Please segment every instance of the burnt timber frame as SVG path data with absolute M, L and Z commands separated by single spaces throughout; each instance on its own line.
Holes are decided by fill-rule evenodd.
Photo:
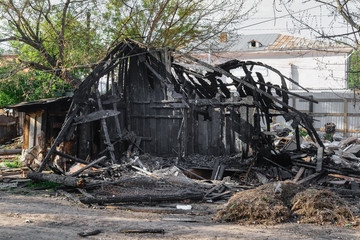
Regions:
M 38 171 L 41 172 L 48 164 L 52 154 L 57 154 L 56 148 L 60 143 L 69 139 L 77 126 L 88 122 L 99 121 L 104 139 L 104 146 L 98 153 L 103 154 L 107 153 L 108 159 L 113 163 L 118 162 L 113 145 L 125 139 L 129 140 L 136 148 L 141 149 L 140 144 L 144 144 L 148 141 L 154 142 L 161 141 L 162 148 L 167 147 L 168 152 L 174 151 L 180 157 L 189 153 L 197 153 L 203 151 L 197 146 L 204 139 L 209 139 L 202 149 L 221 144 L 224 149 L 220 154 L 229 154 L 237 149 L 231 143 L 238 141 L 241 151 L 249 155 L 252 150 L 256 152 L 261 150 L 264 145 L 271 148 L 271 139 L 260 131 L 260 118 L 265 116 L 266 128 L 269 129 L 272 118 L 271 110 L 276 110 L 287 120 L 292 120 L 294 129 L 300 125 L 307 129 L 310 136 L 321 146 L 324 146 L 312 125 L 311 119 L 305 114 L 288 105 L 289 95 L 297 95 L 287 90 L 286 81 L 294 82 L 275 69 L 262 63 L 248 62 L 233 60 L 218 66 L 213 66 L 180 52 L 176 52 L 192 64 L 198 64 L 208 70 L 205 74 L 194 71 L 172 61 L 169 49 L 157 50 L 150 50 L 133 40 L 127 39 L 114 48 L 95 68 L 75 90 L 72 102 L 61 130 L 47 154 Z M 281 79 L 281 87 L 265 82 L 263 76 L 256 71 L 257 82 L 252 75 L 252 70 L 255 65 L 267 68 L 277 73 Z M 176 138 L 158 139 L 152 135 L 151 127 L 159 131 L 168 133 Z M 102 95 L 98 92 L 101 78 L 107 75 L 106 93 Z M 228 71 L 240 67 L 245 71 L 245 77 L 237 78 Z M 148 136 L 130 137 L 126 134 L 132 131 L 134 124 L 139 132 L 144 132 Z M 233 98 L 229 86 L 235 86 L 240 97 Z M 226 84 L 221 81 L 223 75 L 233 80 L 232 84 Z M 115 131 L 109 130 L 109 119 L 115 120 Z M 142 119 L 154 119 L 148 127 Z M 137 89 L 135 84 L 144 84 L 145 87 Z M 174 126 L 165 126 L 166 121 L 171 121 Z M 160 152 L 157 144 L 149 146 Z M 134 94 L 147 96 L 142 98 L 134 98 Z M 159 97 L 151 95 L 150 91 L 155 92 Z M 219 135 L 224 141 L 211 135 Z M 279 97 L 273 96 L 273 89 Z M 116 140 L 109 135 L 116 134 Z M 200 126 L 199 121 L 207 123 Z M 197 136 L 201 131 L 204 136 Z M 306 100 L 316 101 L 302 97 Z M 98 160 L 103 156 L 97 156 Z

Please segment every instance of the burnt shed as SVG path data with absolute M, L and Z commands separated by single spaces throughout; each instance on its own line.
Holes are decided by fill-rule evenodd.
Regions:
M 138 151 L 142 153 L 150 153 L 157 156 L 182 156 L 195 153 L 217 155 L 241 153 L 245 158 L 262 149 L 269 153 L 271 147 L 271 138 L 263 132 L 260 122 L 264 122 L 268 130 L 272 119 L 272 110 L 277 111 L 288 120 L 292 120 L 295 129 L 299 124 L 306 128 L 312 137 L 322 144 L 312 126 L 310 118 L 288 105 L 289 93 L 285 81 L 292 81 L 274 69 L 260 63 L 235 61 L 231 61 L 220 66 L 212 66 L 177 51 L 180 61 L 175 62 L 173 56 L 174 52 L 168 49 L 149 49 L 133 40 L 128 39 L 119 44 L 105 57 L 76 89 L 70 106 L 62 127 L 41 166 L 39 172 L 45 167 L 53 153 L 59 154 L 55 149 L 60 143 L 65 142 L 76 136 L 78 147 L 77 157 L 84 159 L 89 156 L 93 159 L 100 159 L 104 156 L 113 163 L 119 162 L 122 154 L 126 151 Z M 252 68 L 256 65 L 267 68 L 278 73 L 282 81 L 282 86 L 277 86 L 266 83 L 260 73 L 252 74 Z M 236 78 L 229 71 L 235 68 L 243 68 L 246 77 Z M 189 67 L 189 63 L 202 66 L 203 70 L 198 71 Z M 225 82 L 223 78 L 230 78 L 231 82 Z M 278 96 L 273 96 L 273 89 Z M 71 155 L 66 157 L 74 159 Z
M 23 142 L 23 149 L 29 149 L 39 144 L 39 138 L 42 131 L 45 133 L 46 141 L 50 144 L 50 139 L 56 137 L 60 130 L 71 102 L 72 98 L 70 97 L 61 97 L 57 98 L 43 99 L 36 101 L 28 102 L 24 102 L 13 105 L 7 107 L 17 112 L 19 117 L 20 126 L 22 126 Z

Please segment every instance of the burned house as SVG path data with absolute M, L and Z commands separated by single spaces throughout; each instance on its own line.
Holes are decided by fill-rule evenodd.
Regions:
M 125 40 L 111 51 L 76 89 L 61 129 L 40 167 L 40 172 L 49 163 L 51 154 L 59 154 L 55 147 L 76 137 L 77 152 L 72 155 L 62 153 L 63 157 L 84 163 L 86 158 L 102 160 L 106 159 L 112 163 L 117 163 L 124 152 L 136 150 L 141 153 L 148 153 L 159 156 L 174 156 L 181 157 L 191 154 L 229 155 L 239 153 L 246 157 L 259 153 L 267 155 L 272 147 L 271 136 L 267 135 L 273 115 L 283 115 L 287 121 L 291 120 L 294 130 L 301 126 L 308 130 L 309 135 L 321 145 L 321 141 L 314 130 L 309 117 L 288 105 L 289 95 L 294 94 L 287 90 L 286 81 L 292 81 L 275 69 L 261 63 L 251 62 L 231 61 L 215 67 L 200 61 L 188 55 L 177 52 L 187 61 L 200 65 L 208 71 L 199 72 L 188 68 L 179 62 L 173 61 L 172 52 L 168 49 L 155 50 L 147 48 L 132 40 Z M 252 73 L 253 66 L 261 66 L 277 73 L 282 82 L 281 86 L 266 83 L 261 73 Z M 236 68 L 242 68 L 247 75 L 242 78 L 234 77 L 229 71 Z M 222 77 L 230 78 L 232 83 L 223 83 Z M 260 126 L 262 120 L 265 124 L 265 132 Z M 306 100 L 315 101 L 305 97 L 297 96 Z M 231 93 L 231 88 L 236 90 L 236 94 Z M 105 87 L 101 90 L 100 85 Z

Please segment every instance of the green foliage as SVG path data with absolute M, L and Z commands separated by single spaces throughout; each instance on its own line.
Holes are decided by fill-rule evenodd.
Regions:
M 245 0 L 212 1 L 202 0 L 108 0 L 101 1 L 93 0 L 78 1 L 72 0 L 24 0 L 10 1 L 0 0 L 0 14 L 2 21 L 0 25 L 0 41 L 9 41 L 12 48 L 17 54 L 22 65 L 32 70 L 11 75 L 12 69 L 1 67 L 0 72 L 0 106 L 55 96 L 56 92 L 68 87 L 65 83 L 75 87 L 92 71 L 92 67 L 101 59 L 117 44 L 125 38 L 132 38 L 151 47 L 161 48 L 166 47 L 181 48 L 191 43 L 194 47 L 226 31 L 231 32 L 239 21 L 246 18 L 260 0 L 255 0 L 245 6 Z
M 136 40 L 158 48 L 167 46 L 177 48 L 185 45 L 194 40 L 200 33 L 204 33 L 205 28 L 210 26 L 210 23 L 199 23 L 200 12 L 199 9 L 203 8 L 204 1 L 190 1 L 184 0 L 180 1 L 156 0 L 145 0 L 136 2 L 133 6 L 133 10 L 129 11 L 126 6 L 134 3 L 131 1 L 125 1 L 125 5 L 122 1 L 110 0 L 107 5 L 107 10 L 102 17 L 107 20 L 113 23 L 108 25 L 106 29 L 115 40 L 118 36 L 121 39 L 126 37 L 135 38 Z M 119 32 L 120 28 L 123 31 Z
M 113 0 L 107 0 L 106 9 L 102 17 L 107 21 L 113 24 L 106 25 L 104 31 L 110 34 L 113 41 L 122 39 L 128 37 L 133 38 L 152 47 L 161 48 L 165 47 L 178 48 L 182 48 L 190 44 L 199 44 L 219 35 L 222 32 L 228 30 L 230 33 L 230 26 L 235 26 L 234 21 L 238 22 L 249 14 L 258 1 L 254 1 L 245 7 L 244 0 L 213 1 L 201 0 L 196 1 L 188 0 L 145 0 L 137 1 L 127 0 L 123 1 Z
M 11 168 L 18 168 L 22 167 L 22 162 L 20 160 L 20 156 L 16 157 L 13 161 L 5 161 L 3 162 L 6 167 Z
M 351 57 L 350 62 L 348 80 L 348 85 L 350 89 L 360 89 L 360 53 L 357 51 L 355 51 Z
M 35 70 L 31 70 L 28 72 L 23 72 L 12 75 L 10 73 L 12 70 L 10 66 L 6 66 L 4 67 L 0 67 L 0 108 L 9 105 L 14 104 L 25 101 L 32 101 L 37 100 L 43 98 L 47 98 L 54 97 L 65 92 L 67 90 L 72 88 L 62 80 L 58 78 L 51 74 L 44 72 Z

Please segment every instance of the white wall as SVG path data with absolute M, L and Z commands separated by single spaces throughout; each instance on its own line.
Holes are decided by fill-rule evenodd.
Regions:
M 243 61 L 247 60 L 261 62 L 270 66 L 278 70 L 284 75 L 292 78 L 302 86 L 310 90 L 313 89 L 346 89 L 347 87 L 346 75 L 347 63 L 347 53 L 337 53 L 319 52 L 311 53 L 308 51 L 304 53 L 299 52 L 297 53 L 276 52 L 272 53 L 251 53 L 241 54 L 237 53 L 227 54 L 225 58 L 218 54 L 217 57 L 212 57 L 212 64 L 217 64 L 225 62 L 231 59 L 237 59 Z M 265 81 L 269 81 L 275 84 L 281 84 L 280 79 L 277 74 L 265 69 L 254 69 L 254 72 L 259 71 L 263 74 Z M 243 76 L 244 74 L 240 68 L 231 72 L 237 76 Z M 295 85 L 287 81 L 288 88 L 293 89 L 297 89 Z

